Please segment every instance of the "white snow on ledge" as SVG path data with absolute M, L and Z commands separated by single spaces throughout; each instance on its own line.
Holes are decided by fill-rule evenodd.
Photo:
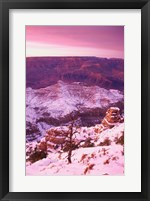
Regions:
M 27 166 L 26 169 L 26 175 L 29 176 L 36 175 L 40 176 L 45 175 L 54 176 L 58 175 L 60 176 L 64 176 L 69 175 L 67 176 L 76 175 L 84 175 L 82 176 L 89 175 L 119 175 L 124 175 L 124 149 L 122 145 L 118 144 L 115 143 L 115 137 L 119 137 L 121 136 L 123 131 L 124 131 L 124 123 L 121 123 L 111 129 L 108 129 L 99 134 L 99 139 L 98 137 L 96 144 L 95 142 L 95 147 L 81 148 L 77 149 L 72 152 L 72 163 L 68 165 L 67 156 L 67 152 L 61 153 L 49 153 L 48 157 L 45 159 L 43 159 L 32 164 Z M 108 137 L 111 142 L 112 143 L 108 146 L 99 146 L 99 143 L 105 140 Z

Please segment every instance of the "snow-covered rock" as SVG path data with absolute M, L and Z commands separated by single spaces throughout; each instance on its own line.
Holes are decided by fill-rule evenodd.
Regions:
M 116 90 L 109 90 L 95 86 L 88 86 L 80 85 L 77 83 L 68 84 L 64 82 L 60 81 L 58 81 L 58 83 L 45 88 L 37 89 L 26 88 L 26 93 L 27 115 L 27 121 L 32 119 L 32 121 L 34 121 L 39 113 L 49 112 L 50 115 L 55 118 L 66 115 L 73 111 L 78 109 L 78 107 L 83 108 L 81 107 L 90 108 L 103 107 L 107 106 L 111 103 L 114 103 L 119 101 L 123 99 L 123 95 L 120 91 Z
M 86 147 L 88 148 L 82 147 L 78 148 L 72 151 L 72 162 L 73 163 L 69 164 L 67 158 L 69 152 L 56 151 L 58 152 L 49 152 L 47 158 L 38 161 L 32 164 L 27 164 L 26 171 L 26 175 L 98 175 L 123 175 L 124 173 L 124 123 L 119 123 L 112 128 L 104 130 L 100 133 L 95 133 L 94 128 L 96 127 L 86 128 L 80 128 L 80 132 L 76 137 L 77 139 L 80 134 L 80 139 L 86 139 L 89 134 L 94 143 L 94 147 Z M 108 142 L 109 139 L 109 144 Z
M 100 109 L 99 113 L 103 113 L 101 110 L 104 110 L 113 104 L 123 101 L 123 95 L 121 91 L 115 90 L 110 89 L 110 90 L 105 89 L 98 86 L 85 86 L 77 82 L 71 83 L 69 84 L 58 80 L 57 84 L 49 86 L 45 88 L 36 89 L 26 88 L 26 111 L 27 137 L 27 141 L 37 140 L 41 138 L 45 134 L 45 130 L 49 129 L 49 128 L 63 124 L 65 121 L 65 124 L 71 120 L 69 115 L 73 112 L 75 116 L 79 111 L 82 117 L 77 117 L 77 123 L 82 125 L 81 121 L 82 122 L 86 120 L 91 123 L 93 120 L 94 114 L 98 116 L 97 111 Z
M 110 128 L 114 127 L 117 123 L 123 122 L 123 119 L 120 114 L 120 109 L 117 107 L 111 107 L 107 110 L 106 115 L 103 120 L 102 123 L 103 126 L 106 127 Z

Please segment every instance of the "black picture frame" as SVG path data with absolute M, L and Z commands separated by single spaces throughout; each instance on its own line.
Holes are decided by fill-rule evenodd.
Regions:
M 132 200 L 146 201 L 150 200 L 150 139 L 149 135 L 150 129 L 149 117 L 150 113 L 150 69 L 150 56 L 149 54 L 150 42 L 149 38 L 150 34 L 150 2 L 147 0 L 78 0 L 0 0 L 0 47 L 0 63 L 1 61 L 0 70 L 0 139 L 0 197 L 2 201 L 14 200 L 12 201 L 18 200 L 22 201 L 29 200 L 35 201 L 36 200 L 72 200 L 76 201 L 97 200 L 109 201 L 110 200 L 118 200 L 123 201 L 128 200 L 128 201 Z M 141 192 L 95 192 L 97 193 L 91 192 L 86 193 L 84 192 L 56 192 L 58 193 L 50 192 L 45 193 L 41 192 L 9 192 L 9 9 L 56 9 L 61 9 L 141 9 L 141 56 L 142 61 L 141 68 L 141 85 L 142 89 L 141 100 L 141 119 L 142 119 L 141 123 L 142 127 L 141 132 L 141 147 L 142 151 L 141 156 L 142 156 L 141 165 L 141 187 L 142 185 Z

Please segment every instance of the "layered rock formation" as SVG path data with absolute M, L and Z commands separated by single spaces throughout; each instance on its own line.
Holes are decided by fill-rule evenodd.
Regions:
M 81 82 L 88 85 L 88 86 L 92 85 L 96 85 L 108 89 L 117 89 L 122 91 L 124 87 L 124 59 L 112 59 L 93 57 L 31 57 L 26 59 L 26 70 L 27 86 L 35 89 L 44 88 L 48 86 L 56 84 L 60 80 L 70 83 L 75 82 Z
M 77 125 L 82 127 L 87 126 L 87 127 L 94 126 L 101 121 L 105 114 L 106 109 L 112 106 L 119 107 L 122 112 L 123 106 L 123 93 L 117 90 L 111 90 L 113 89 L 108 90 L 101 88 L 97 86 L 85 86 L 80 83 L 76 83 L 68 84 L 59 80 L 58 83 L 54 85 L 44 88 L 39 89 L 35 89 L 27 88 L 26 93 L 26 137 L 27 135 L 26 141 L 29 142 L 35 140 L 39 141 L 45 133 L 45 131 L 52 127 L 56 127 L 60 126 L 69 125 L 71 118 L 72 114 Z
M 66 138 L 68 134 L 68 131 L 66 131 L 59 129 L 52 129 L 48 130 L 45 136 L 45 142 L 46 140 L 48 150 L 55 149 L 57 149 L 60 145 L 62 149 L 62 147 L 65 142 Z
M 105 127 L 110 128 L 114 127 L 117 123 L 122 123 L 124 121 L 120 114 L 120 109 L 117 107 L 111 107 L 107 110 L 106 115 L 102 121 L 102 125 Z

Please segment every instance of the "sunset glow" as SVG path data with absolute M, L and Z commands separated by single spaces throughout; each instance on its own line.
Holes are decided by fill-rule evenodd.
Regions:
M 124 26 L 26 26 L 26 57 L 37 56 L 92 56 L 112 58 L 124 58 Z

